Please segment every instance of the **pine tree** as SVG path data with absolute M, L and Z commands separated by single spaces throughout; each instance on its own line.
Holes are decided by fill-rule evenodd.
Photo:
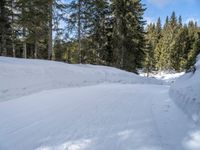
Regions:
M 161 33 L 161 38 L 159 40 L 158 44 L 156 45 L 154 57 L 156 62 L 155 68 L 156 66 L 156 70 L 168 70 L 170 67 L 170 51 L 169 46 L 171 43 L 170 25 L 170 23 L 167 15 L 163 29 Z
M 179 21 L 178 23 L 177 18 L 175 12 L 173 12 L 169 20 L 168 16 L 166 19 L 162 33 L 162 37 L 159 42 L 159 43 L 156 48 L 155 56 L 157 64 L 156 65 L 157 69 L 160 70 L 173 70 L 171 69 L 179 70 L 180 67 L 179 62 L 180 56 L 179 54 L 183 47 L 181 47 L 180 43 L 182 40 L 180 36 L 182 36 L 182 34 L 180 30 L 182 25 L 181 19 L 179 16 Z
M 145 54 L 144 67 L 146 72 L 148 73 L 154 69 L 155 60 L 154 59 L 154 51 L 158 42 L 158 32 L 159 34 L 158 28 L 155 26 L 156 25 L 151 23 L 151 24 L 147 26 L 147 32 L 145 37 L 146 39 L 146 45 Z
M 70 17 L 68 21 L 69 25 L 73 26 L 72 29 L 76 34 L 77 36 L 76 40 L 78 44 L 78 48 L 77 50 L 79 54 L 81 49 L 81 61 L 82 63 L 103 64 L 111 64 L 112 60 L 112 43 L 111 45 L 112 37 L 112 25 L 111 12 L 110 5 L 108 0 L 101 0 L 103 1 L 95 0 L 82 0 L 81 3 L 81 9 L 79 9 L 77 1 L 72 1 L 69 6 L 69 10 L 71 11 Z M 79 11 L 81 12 L 81 16 L 79 18 Z M 80 22 L 80 26 L 79 28 L 79 24 Z
M 11 40 L 12 34 L 11 19 L 10 20 L 12 12 L 11 11 L 9 8 L 10 8 L 10 1 L 5 0 L 1 0 L 0 5 L 0 55 L 6 56 L 10 54 L 10 51 L 7 50 L 10 49 L 11 45 L 8 43 L 12 43 Z
M 153 51 L 154 49 L 152 47 L 151 41 L 147 40 L 146 43 L 145 53 L 145 57 L 143 67 L 144 65 L 144 70 L 147 74 L 148 77 L 149 75 L 149 74 L 153 69 L 154 62 L 153 55 L 154 54 Z
M 160 28 L 162 30 L 159 30 L 161 34 L 158 34 L 158 43 L 154 44 L 156 45 L 154 52 L 155 66 L 157 71 L 158 70 L 170 70 L 183 71 L 188 68 L 193 64 L 198 53 L 198 31 L 199 29 L 197 24 L 192 21 L 189 22 L 188 25 L 183 25 L 181 16 L 179 16 L 178 21 L 175 12 L 173 12 L 170 18 L 166 16 L 166 20 L 164 26 Z M 148 38 L 148 35 L 152 42 L 152 36 L 153 38 L 152 32 L 147 32 Z M 157 24 L 160 24 L 159 18 Z
M 16 21 L 17 21 L 18 17 L 17 13 L 16 2 L 15 0 L 11 0 L 10 2 L 11 16 L 11 22 L 12 34 L 11 38 L 12 42 L 12 47 L 13 57 L 16 57 L 16 42 L 18 37 L 18 33 L 19 29 L 18 29 Z
M 70 16 L 68 20 L 68 22 L 70 25 L 72 29 L 73 34 L 75 32 L 77 39 L 76 37 L 78 48 L 77 46 L 77 50 L 78 62 L 81 63 L 82 63 L 83 59 L 82 52 L 83 54 L 82 49 L 82 40 L 83 32 L 83 28 L 85 21 L 86 18 L 84 17 L 87 15 L 85 11 L 86 5 L 88 1 L 86 0 L 73 0 L 68 6 L 68 7 L 70 11 Z
M 156 27 L 155 31 L 156 29 L 157 39 L 158 40 L 162 37 L 161 36 L 162 26 L 160 16 L 157 21 L 156 25 L 155 29 Z M 159 41 L 157 41 L 157 42 L 158 42 Z
M 103 1 L 96 0 L 92 0 L 87 2 L 87 9 L 86 14 L 90 14 L 86 16 L 87 21 L 84 25 L 84 30 L 86 30 L 87 34 L 88 41 L 90 46 L 87 49 L 88 53 L 92 53 L 94 58 L 93 63 L 104 64 L 110 64 L 112 60 L 112 54 L 110 54 L 112 47 L 111 41 L 112 31 L 112 21 L 111 12 L 110 5 L 108 0 L 101 0 Z
M 143 13 L 145 10 L 142 5 L 140 0 L 113 0 L 113 5 L 114 27 L 114 43 L 116 66 L 123 69 L 131 71 L 136 71 L 136 68 L 140 66 L 144 56 L 144 47 L 145 43 L 144 36 L 144 31 L 143 27 L 145 23 L 142 17 Z
M 196 30 L 194 34 L 194 41 L 190 44 L 192 44 L 192 48 L 189 52 L 188 55 L 188 59 L 186 69 L 188 69 L 193 65 L 195 64 L 196 58 L 197 56 L 200 52 L 200 32 L 198 28 L 196 27 L 198 26 L 195 26 Z

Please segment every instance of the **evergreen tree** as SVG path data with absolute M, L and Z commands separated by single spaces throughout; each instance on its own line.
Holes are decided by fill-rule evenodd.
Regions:
M 131 71 L 136 71 L 136 68 L 140 66 L 144 56 L 144 47 L 145 43 L 144 36 L 144 31 L 143 27 L 145 23 L 142 17 L 143 13 L 145 10 L 142 5 L 140 0 L 113 0 L 113 5 L 114 27 L 114 34 L 113 32 L 114 40 L 114 45 L 116 66 L 123 69 Z
M 94 61 L 99 64 L 111 64 L 112 60 L 112 45 L 111 41 L 112 31 L 112 22 L 110 5 L 108 0 L 101 0 L 103 1 L 95 0 L 91 0 L 87 5 L 88 9 L 87 10 L 87 14 L 91 14 L 87 17 L 87 22 L 85 26 L 85 30 L 87 31 L 87 38 L 89 39 L 90 43 L 89 42 L 90 47 L 86 49 L 89 51 L 89 53 L 93 53 L 93 55 L 95 58 L 95 60 Z M 91 48 L 91 52 L 90 50 Z
M 11 18 L 10 20 L 12 12 L 11 11 L 9 8 L 10 8 L 10 1 L 6 0 L 1 0 L 0 5 L 0 55 L 6 56 L 10 54 L 10 51 L 7 50 L 11 48 L 10 42 L 11 43 L 12 43 L 11 41 L 12 33 Z
M 77 50 L 78 62 L 81 63 L 83 58 L 82 53 L 82 42 L 83 28 L 86 18 L 84 17 L 87 15 L 85 11 L 86 11 L 87 2 L 89 2 L 86 0 L 72 0 L 70 4 L 69 3 L 68 7 L 70 11 L 70 17 L 68 18 L 68 22 L 70 25 L 73 33 L 75 33 L 77 38 L 76 37 L 77 41 L 77 46 L 78 44 Z
M 108 65 L 117 67 L 126 70 L 136 72 L 137 68 L 142 67 L 148 72 L 155 70 L 171 70 L 182 71 L 189 68 L 194 64 L 196 56 L 199 54 L 200 46 L 200 31 L 197 22 L 190 21 L 187 25 L 183 25 L 181 16 L 177 17 L 175 12 L 172 12 L 171 16 L 166 18 L 164 25 L 162 26 L 160 17 L 156 23 L 148 24 L 146 30 L 144 30 L 145 21 L 143 20 L 144 6 L 140 0 L 72 0 L 69 5 L 64 4 L 62 0 L 34 0 L 30 1 L 24 0 L 1 0 L 0 7 L 0 55 L 17 57 L 32 58 L 54 59 L 71 63 L 84 63 Z M 59 24 L 65 19 L 66 28 L 61 28 Z M 55 39 L 53 39 L 53 31 L 55 34 Z
M 147 33 L 145 37 L 146 37 L 146 57 L 144 61 L 144 65 L 145 69 L 147 66 L 146 66 L 148 63 L 148 68 L 149 68 L 151 69 L 146 69 L 144 70 L 149 70 L 151 71 L 156 69 L 156 48 L 160 39 L 162 35 L 161 36 L 162 29 L 161 20 L 159 17 L 156 23 L 157 24 L 151 23 L 146 27 Z M 147 60 L 151 62 L 151 63 L 145 61 L 147 61 Z
M 162 26 L 160 17 L 159 17 L 156 24 L 156 30 L 155 28 L 157 36 L 157 40 L 158 40 L 162 37 L 161 36 Z M 158 42 L 158 41 L 157 41 L 157 42 Z
M 194 35 L 194 42 L 192 44 L 192 49 L 189 51 L 188 55 L 188 59 L 186 69 L 188 69 L 193 65 L 195 64 L 196 58 L 197 56 L 200 52 L 200 31 L 198 31 L 198 28 Z
M 156 46 L 154 57 L 155 57 L 156 65 L 156 70 L 166 70 L 170 69 L 170 49 L 169 45 L 171 44 L 172 36 L 171 32 L 170 34 L 171 29 L 169 28 L 171 28 L 170 23 L 168 17 L 166 17 L 166 18 L 163 30 L 162 29 L 161 38 L 159 40 L 158 44 Z
M 159 32 L 157 26 L 154 25 L 156 24 L 152 24 L 151 22 L 151 24 L 147 26 L 147 33 L 145 37 L 146 41 L 145 57 L 144 64 L 144 68 L 147 73 L 148 73 L 154 69 L 155 60 L 154 59 L 154 51 L 158 42 L 158 34 Z

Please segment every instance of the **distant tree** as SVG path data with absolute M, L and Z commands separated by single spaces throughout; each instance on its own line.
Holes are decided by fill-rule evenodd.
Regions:
M 146 72 L 148 72 L 148 73 L 155 69 L 154 51 L 155 49 L 159 39 L 158 40 L 159 34 L 158 36 L 159 31 L 156 29 L 158 29 L 155 25 L 155 24 L 150 23 L 147 27 L 147 32 L 145 37 L 146 41 L 146 45 L 145 54 L 144 65 L 143 63 Z

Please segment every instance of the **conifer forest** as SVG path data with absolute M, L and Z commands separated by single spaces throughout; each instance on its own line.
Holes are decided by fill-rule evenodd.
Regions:
M 196 56 L 200 53 L 200 29 L 196 21 L 191 21 L 187 23 L 183 23 L 181 16 L 177 16 L 175 11 L 168 15 L 165 20 L 157 19 L 156 23 L 147 23 L 143 16 L 144 12 L 148 9 L 140 0 L 73 0 L 69 2 L 58 0 L 0 0 L 0 55 L 3 56 L 37 59 L 46 59 L 60 61 L 74 64 L 76 63 L 105 65 L 115 67 L 136 73 L 139 68 L 147 72 L 155 71 L 170 70 L 181 71 L 188 70 L 194 64 Z

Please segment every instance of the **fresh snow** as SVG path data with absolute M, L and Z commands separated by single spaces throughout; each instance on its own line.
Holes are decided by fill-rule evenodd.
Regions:
M 72 65 L 50 61 L 36 60 L 28 60 L 0 57 L 0 150 L 200 150 L 200 131 L 197 126 L 179 107 L 169 96 L 169 86 L 162 81 L 138 76 L 134 74 L 109 67 L 88 65 Z

